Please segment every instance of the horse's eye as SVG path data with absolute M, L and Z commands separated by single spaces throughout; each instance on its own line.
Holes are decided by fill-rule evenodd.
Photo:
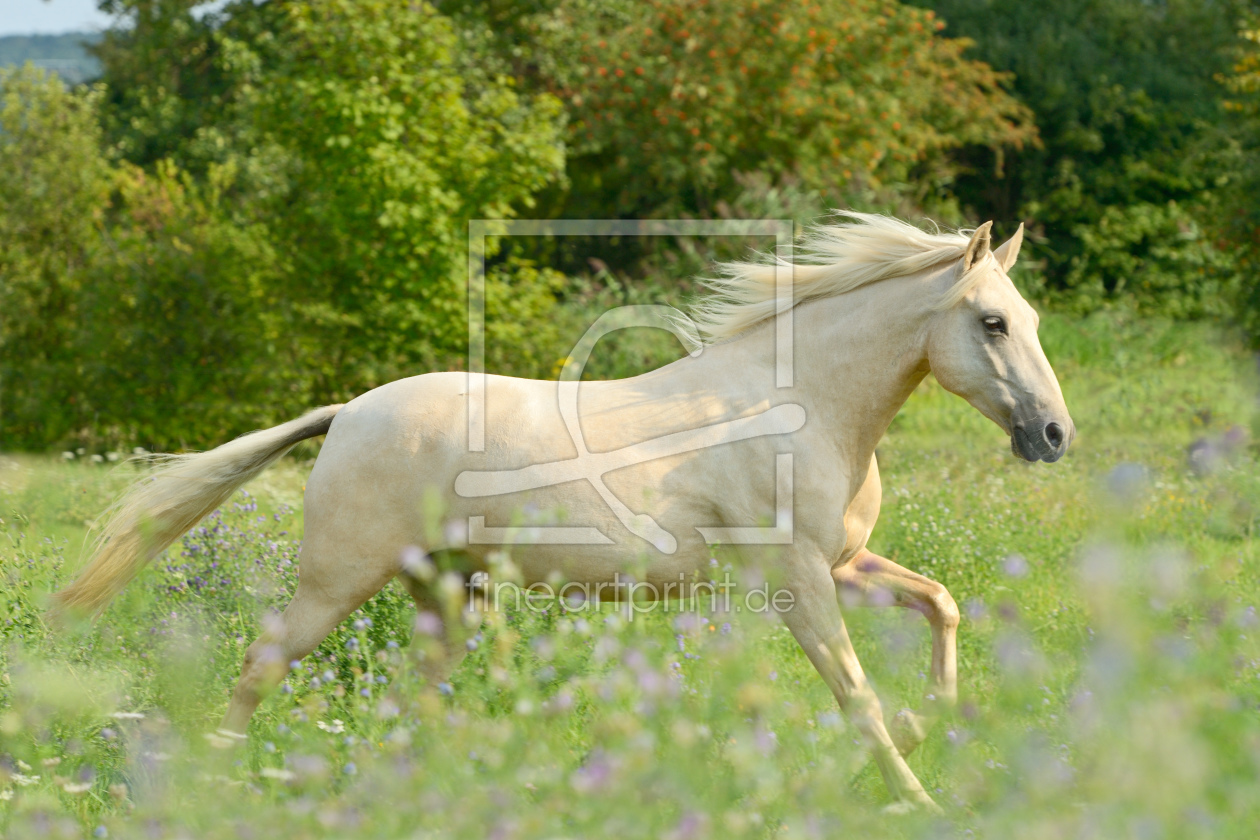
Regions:
M 994 316 L 983 318 L 983 325 L 988 333 L 997 335 L 998 334 L 1004 335 L 1008 332 L 1004 319 Z

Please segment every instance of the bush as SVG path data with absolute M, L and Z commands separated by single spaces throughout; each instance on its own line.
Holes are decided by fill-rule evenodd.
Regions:
M 67 367 L 75 363 L 74 339 L 83 330 L 78 297 L 87 280 L 88 267 L 101 256 L 102 243 L 99 235 L 112 183 L 112 170 L 101 150 L 96 108 L 102 95 L 99 89 L 68 91 L 57 78 L 29 65 L 19 69 L 0 69 L 0 447 L 41 446 L 50 442 L 43 427 L 67 428 L 78 410 L 64 399 L 51 400 Z
M 571 108 L 572 177 L 577 208 L 597 207 L 621 215 L 713 211 L 717 199 L 731 199 L 737 190 L 732 172 L 764 171 L 774 176 L 795 175 L 811 190 L 832 189 L 859 176 L 892 183 L 911 180 L 930 185 L 947 176 L 944 151 L 968 145 L 1021 147 L 1035 138 L 1030 111 L 1004 92 L 1006 77 L 962 55 L 969 42 L 939 37 L 933 13 L 887 2 L 781 4 L 750 0 L 714 4 L 703 0 L 594 4 L 579 1 L 560 4 L 548 32 L 558 33 L 551 50 L 571 63 L 560 61 L 551 85 Z

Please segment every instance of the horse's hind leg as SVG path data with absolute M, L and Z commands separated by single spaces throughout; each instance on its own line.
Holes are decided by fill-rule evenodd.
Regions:
M 843 601 L 849 595 L 856 595 L 867 605 L 880 605 L 879 592 L 891 595 L 891 605 L 912 608 L 924 614 L 931 628 L 932 641 L 931 678 L 921 714 L 904 710 L 897 715 L 892 724 L 893 739 L 902 755 L 907 755 L 920 745 L 937 717 L 953 708 L 957 700 L 956 632 L 961 617 L 954 600 L 942 584 L 908 570 L 892 561 L 864 550 L 850 562 L 832 571 L 837 591 Z
M 220 729 L 220 734 L 243 736 L 250 719 L 264 696 L 276 687 L 284 677 L 291 662 L 300 660 L 314 650 L 340 622 L 382 588 L 396 573 L 398 564 L 381 555 L 372 560 L 359 559 L 351 565 L 350 557 L 311 548 L 315 541 L 311 540 L 303 546 L 299 567 L 299 583 L 295 595 L 281 615 L 269 621 L 262 634 L 247 650 L 239 679 Z
M 417 610 L 417 621 L 412 643 L 412 650 L 422 674 L 429 685 L 435 687 L 447 681 L 466 655 L 470 638 L 475 635 L 484 615 L 485 606 L 483 594 L 465 585 L 457 597 L 454 593 L 444 599 L 429 585 L 404 572 L 398 577 L 415 602 Z

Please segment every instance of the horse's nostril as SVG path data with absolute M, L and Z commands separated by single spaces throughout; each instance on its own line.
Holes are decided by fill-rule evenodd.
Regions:
M 1051 446 L 1057 449 L 1062 443 L 1064 439 L 1064 432 L 1061 426 L 1056 423 L 1052 422 L 1047 424 L 1044 430 L 1044 434 L 1047 441 Z

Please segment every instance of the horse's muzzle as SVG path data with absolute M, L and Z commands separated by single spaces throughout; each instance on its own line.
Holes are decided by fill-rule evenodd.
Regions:
M 1052 463 L 1060 459 L 1066 451 L 1076 431 L 1070 422 L 1066 428 L 1055 420 L 1043 423 L 1018 424 L 1013 427 L 1011 437 L 1012 452 L 1019 457 L 1030 462 L 1042 461 Z

